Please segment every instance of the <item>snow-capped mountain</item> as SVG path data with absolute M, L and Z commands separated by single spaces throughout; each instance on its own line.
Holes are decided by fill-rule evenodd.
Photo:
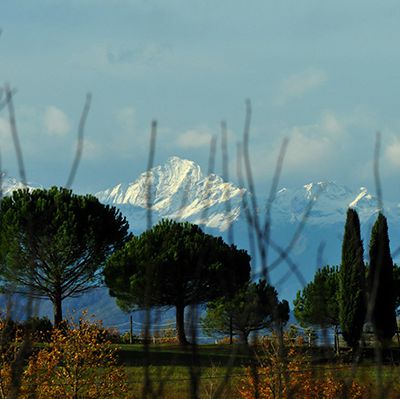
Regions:
M 1 185 L 2 195 L 6 196 L 11 194 L 14 191 L 18 189 L 29 188 L 27 189 L 32 190 L 36 188 L 40 188 L 39 186 L 35 184 L 29 183 L 26 186 L 15 178 L 8 177 L 3 173 L 1 177 Z
M 123 213 L 125 212 L 128 218 L 132 217 L 137 222 L 132 212 L 148 208 L 148 204 L 158 218 L 171 218 L 179 220 L 186 220 L 223 231 L 239 217 L 243 196 L 246 190 L 239 188 L 228 182 L 224 182 L 222 178 L 214 174 L 206 176 L 201 172 L 200 167 L 192 161 L 181 159 L 177 157 L 171 157 L 164 165 L 154 167 L 148 172 L 142 173 L 134 182 L 127 184 L 120 183 L 113 187 L 95 194 L 101 202 L 114 205 L 120 208 Z
M 143 210 L 148 208 L 148 202 L 156 218 L 170 218 L 189 221 L 224 232 L 229 225 L 243 219 L 243 197 L 250 194 L 243 188 L 237 187 L 214 174 L 205 177 L 198 165 L 191 161 L 172 156 L 164 165 L 154 167 L 148 173 L 144 172 L 132 183 L 120 183 L 113 187 L 95 194 L 101 202 L 118 206 L 132 223 L 132 228 L 135 229 L 135 224 L 144 222 Z M 272 206 L 272 220 L 274 224 L 297 224 L 311 207 L 307 223 L 311 225 L 322 225 L 343 224 L 347 208 L 352 207 L 358 211 L 362 222 L 366 222 L 375 216 L 379 210 L 376 198 L 364 186 L 355 192 L 334 182 L 312 182 L 297 188 L 283 188 L 278 191 Z M 389 218 L 399 216 L 400 210 L 398 205 L 385 202 L 385 212 Z M 257 212 L 262 219 L 264 210 L 260 207 Z M 259 205 L 265 203 L 265 199 L 257 201 Z
M 240 188 L 229 182 L 225 182 L 221 177 L 215 174 L 205 175 L 195 162 L 173 156 L 165 164 L 154 167 L 148 172 L 143 172 L 137 179 L 130 183 L 120 183 L 95 194 L 101 202 L 118 207 L 128 219 L 133 230 L 138 232 L 145 229 L 146 210 L 149 204 L 154 216 L 154 221 L 164 218 L 190 221 L 223 232 L 231 225 L 244 220 L 244 197 L 250 198 L 251 194 L 244 188 Z M 344 223 L 347 207 L 353 207 L 358 211 L 362 224 L 375 219 L 378 210 L 378 201 L 365 186 L 356 191 L 333 182 L 311 182 L 296 188 L 280 188 L 276 194 L 271 211 L 273 225 L 282 226 L 282 224 L 297 224 L 311 207 L 306 224 L 320 226 Z M 2 194 L 8 196 L 12 191 L 25 187 L 21 182 L 13 178 L 2 176 Z M 384 202 L 387 219 L 398 219 L 400 215 L 400 203 Z M 265 198 L 258 198 L 258 214 L 261 220 L 265 212 Z M 32 189 L 40 187 L 36 184 L 29 183 L 27 188 Z
M 319 182 L 306 184 L 300 188 L 292 189 L 284 188 L 278 191 L 273 207 L 274 212 L 279 221 L 289 218 L 290 222 L 295 223 L 301 220 L 307 209 L 311 207 L 307 223 L 313 225 L 344 223 L 345 215 L 348 207 L 356 209 L 362 222 L 366 222 L 372 218 L 375 218 L 379 210 L 377 198 L 370 193 L 366 187 L 361 187 L 358 192 L 350 190 L 348 187 L 339 185 L 334 182 Z M 400 212 L 398 204 L 385 202 L 385 214 L 390 218 L 398 217 Z

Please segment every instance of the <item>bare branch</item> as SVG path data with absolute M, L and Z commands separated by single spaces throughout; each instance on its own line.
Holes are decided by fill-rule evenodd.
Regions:
M 86 96 L 86 100 L 82 112 L 78 128 L 77 146 L 75 156 L 70 172 L 68 179 L 65 186 L 66 188 L 70 188 L 75 178 L 76 174 L 81 158 L 83 150 L 84 136 L 84 131 L 87 118 L 90 108 L 92 96 L 90 92 Z
M 229 182 L 229 170 L 228 163 L 229 159 L 228 155 L 227 134 L 227 125 L 225 121 L 221 121 L 221 140 L 222 162 L 222 176 L 225 182 Z M 234 241 L 234 236 L 233 227 L 232 223 L 229 223 L 228 230 L 228 243 L 232 244 Z M 229 197 L 225 202 L 225 206 L 227 214 L 230 215 L 231 213 L 231 202 Z
M 8 108 L 9 118 L 9 122 L 13 140 L 16 153 L 17 160 L 19 168 L 19 173 L 22 184 L 26 186 L 27 182 L 22 150 L 20 145 L 17 128 L 16 121 L 14 106 L 13 101 L 13 95 L 11 90 L 7 84 L 5 89 L 6 95 L 6 103 Z
M 147 187 L 146 196 L 147 218 L 147 227 L 149 230 L 152 226 L 152 193 L 151 191 L 152 187 L 151 174 L 151 170 L 154 164 L 155 150 L 157 131 L 157 121 L 153 120 L 151 125 L 150 144 L 149 152 L 147 169 L 146 176 L 146 189 Z
M 383 208 L 382 189 L 381 184 L 379 167 L 379 163 L 381 144 L 381 134 L 382 133 L 378 132 L 376 134 L 376 138 L 374 154 L 374 176 L 378 206 L 379 211 L 383 212 Z

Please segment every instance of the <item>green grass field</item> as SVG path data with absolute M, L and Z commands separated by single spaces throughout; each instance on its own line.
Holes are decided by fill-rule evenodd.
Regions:
M 119 360 L 124 366 L 129 378 L 129 384 L 134 394 L 139 396 L 144 385 L 146 365 L 154 391 L 161 390 L 160 397 L 167 398 L 184 398 L 189 397 L 189 391 L 191 384 L 191 371 L 198 373 L 200 394 L 202 398 L 212 398 L 219 386 L 224 386 L 222 397 L 238 398 L 237 386 L 245 375 L 245 368 L 249 363 L 249 355 L 240 352 L 237 347 L 218 345 L 205 345 L 199 346 L 195 361 L 196 367 L 191 367 L 194 363 L 193 354 L 190 348 L 182 348 L 176 345 L 162 345 L 154 346 L 150 345 L 148 355 L 144 353 L 142 345 L 132 344 L 134 345 L 118 345 Z
M 246 367 L 251 363 L 250 355 L 239 351 L 237 347 L 226 345 L 202 345 L 197 348 L 196 368 L 193 365 L 193 356 L 190 348 L 182 348 L 176 345 L 167 345 L 149 346 L 149 351 L 147 355 L 143 352 L 143 345 L 118 345 L 119 360 L 124 366 L 129 378 L 130 389 L 133 394 L 140 398 L 145 379 L 145 370 L 147 370 L 153 391 L 158 392 L 155 397 L 170 398 L 185 398 L 190 397 L 191 378 L 191 371 L 199 374 L 199 390 L 201 398 L 213 398 L 218 388 L 223 386 L 223 394 L 219 397 L 233 399 L 240 398 L 238 390 L 242 380 L 246 378 Z M 354 379 L 362 385 L 375 385 L 377 381 L 377 369 L 373 361 L 366 362 L 356 368 L 354 374 L 350 364 L 330 361 L 312 365 L 317 376 L 331 371 L 343 379 Z M 383 365 L 382 370 L 383 382 L 390 382 L 399 378 L 400 372 L 399 366 Z M 232 368 L 227 368 L 229 363 Z

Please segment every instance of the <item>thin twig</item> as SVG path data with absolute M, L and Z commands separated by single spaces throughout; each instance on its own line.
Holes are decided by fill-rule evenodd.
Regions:
M 154 163 L 155 154 L 155 150 L 157 131 L 157 121 L 153 119 L 151 126 L 150 143 L 148 161 L 146 176 L 146 198 L 147 220 L 147 228 L 151 230 L 152 224 L 152 173 L 151 171 L 153 167 Z
M 7 106 L 8 102 L 7 96 L 5 96 L 4 100 L 0 102 L 0 111 Z M 17 90 L 15 89 L 11 89 L 11 97 L 13 97 L 17 92 Z M 4 89 L 0 88 L 0 100 L 3 95 L 5 91 Z
M 377 131 L 376 135 L 376 139 L 374 155 L 374 177 L 377 199 L 379 212 L 383 212 L 383 202 L 381 182 L 380 178 L 379 161 L 380 157 L 381 141 L 381 133 Z
M 221 141 L 222 163 L 222 176 L 224 181 L 228 183 L 229 181 L 229 169 L 228 165 L 229 159 L 227 141 L 228 143 L 227 132 L 227 125 L 225 121 L 221 121 Z M 227 235 L 229 244 L 234 244 L 234 236 L 233 223 L 229 222 Z M 231 199 L 229 198 L 225 200 L 225 206 L 228 217 L 230 217 L 232 208 L 231 205 Z
M 16 121 L 15 112 L 13 101 L 13 95 L 11 90 L 7 84 L 5 89 L 6 95 L 6 101 L 8 109 L 9 117 L 9 122 L 13 140 L 19 169 L 19 173 L 22 184 L 25 186 L 27 185 L 26 173 L 24 163 L 22 150 L 20 145 L 17 127 Z
M 271 227 L 271 212 L 273 203 L 275 199 L 278 188 L 279 181 L 285 156 L 289 141 L 286 137 L 282 143 L 277 161 L 272 184 L 271 185 L 270 191 L 266 206 L 265 225 L 264 223 L 263 239 L 265 243 L 265 255 L 266 261 L 264 265 L 265 269 L 262 269 L 263 278 L 266 278 L 267 274 L 267 268 L 268 253 L 270 241 Z
M 67 188 L 71 187 L 75 178 L 80 161 L 82 156 L 84 141 L 84 134 L 85 126 L 87 118 L 90 108 L 92 95 L 89 92 L 86 96 L 86 100 L 82 112 L 78 128 L 78 132 L 77 143 L 74 161 L 71 167 L 70 173 L 65 186 Z
M 153 383 L 151 379 L 150 371 L 149 352 L 149 342 L 151 318 L 151 307 L 149 306 L 151 294 L 151 267 L 146 267 L 146 296 L 145 301 L 146 305 L 145 310 L 145 325 L 143 349 L 144 349 L 144 381 L 142 393 L 143 398 L 147 398 L 149 394 L 154 397 Z M 151 230 L 152 224 L 152 170 L 154 162 L 157 131 L 157 121 L 153 120 L 151 125 L 150 142 L 146 178 L 146 204 L 147 224 L 147 228 Z

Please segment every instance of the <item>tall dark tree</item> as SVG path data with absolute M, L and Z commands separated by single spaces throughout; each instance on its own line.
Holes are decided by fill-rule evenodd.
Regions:
M 354 209 L 348 208 L 342 246 L 342 260 L 339 273 L 339 292 L 338 296 L 339 306 L 339 316 L 341 329 L 344 339 L 351 348 L 355 349 L 358 345 L 362 334 L 366 311 L 365 284 L 365 266 L 363 258 L 363 244 L 361 238 L 359 217 L 357 213 Z
M 0 205 L 0 253 L 1 257 L 0 272 L 3 284 L 3 289 L 24 294 L 36 298 L 46 298 L 52 301 L 54 309 L 54 321 L 57 326 L 62 320 L 62 301 L 66 298 L 76 296 L 98 285 L 101 279 L 101 270 L 107 258 L 114 250 L 122 245 L 128 237 L 128 223 L 114 207 L 104 206 L 92 195 L 76 195 L 67 189 L 54 187 L 48 190 L 41 189 L 30 191 L 26 189 L 14 191 L 12 196 L 3 198 Z
M 396 314 L 400 316 L 400 266 L 394 263 L 393 268 L 394 289 L 395 297 L 395 304 Z
M 184 316 L 185 306 L 204 303 L 238 289 L 249 280 L 250 270 L 250 258 L 246 251 L 237 249 L 234 245 L 229 246 L 219 237 L 215 237 L 205 233 L 196 225 L 188 223 L 180 223 L 169 220 L 164 220 L 138 237 L 134 237 L 120 250 L 115 253 L 108 261 L 104 273 L 106 283 L 110 290 L 110 294 L 116 297 L 119 305 L 124 309 L 137 307 L 141 308 L 169 306 L 176 308 L 176 322 L 178 341 L 183 345 L 187 344 L 184 326 Z
M 248 283 L 232 297 L 223 297 L 211 302 L 207 305 L 207 313 L 202 319 L 202 325 L 208 335 L 212 335 L 216 333 L 228 334 L 232 331 L 234 335 L 238 335 L 242 343 L 247 344 L 249 335 L 252 331 L 256 331 L 268 328 L 279 327 L 287 323 L 289 316 L 289 306 L 287 300 L 279 301 L 276 289 L 270 285 L 264 280 L 261 280 L 257 283 Z
M 337 349 L 338 341 L 339 311 L 338 297 L 339 283 L 338 268 L 336 267 L 326 266 L 317 270 L 313 280 L 304 287 L 303 290 L 298 291 L 294 302 L 294 315 L 301 325 L 305 327 L 310 326 L 319 326 L 323 328 L 334 327 L 335 333 L 335 346 Z
M 394 335 L 397 327 L 395 309 L 395 290 L 393 274 L 393 263 L 390 251 L 387 220 L 383 214 L 380 212 L 371 232 L 370 249 L 369 254 L 370 258 L 368 278 L 368 293 L 369 295 L 368 304 L 370 319 L 377 337 L 382 344 L 388 343 Z

